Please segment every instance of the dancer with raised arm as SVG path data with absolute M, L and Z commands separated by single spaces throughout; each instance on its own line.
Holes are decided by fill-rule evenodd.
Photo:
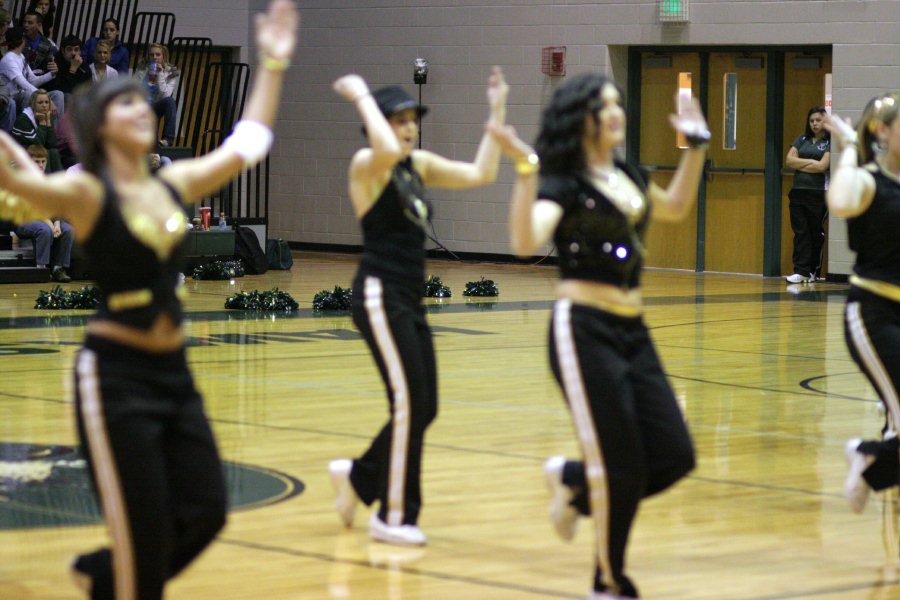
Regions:
M 109 79 L 91 87 L 75 101 L 73 124 L 82 171 L 44 176 L 15 141 L 0 131 L 0 186 L 38 211 L 69 220 L 86 253 L 103 298 L 99 311 L 87 326 L 87 337 L 75 363 L 76 417 L 83 451 L 88 459 L 112 546 L 78 557 L 72 572 L 94 600 L 161 600 L 166 582 L 177 575 L 203 551 L 226 522 L 226 493 L 221 461 L 186 359 L 181 304 L 180 268 L 187 234 L 184 205 L 207 196 L 265 157 L 272 141 L 272 129 L 285 72 L 294 49 L 299 16 L 291 0 L 273 0 L 256 21 L 256 41 L 260 56 L 250 97 L 242 118 L 220 148 L 202 157 L 177 162 L 151 176 L 146 156 L 156 144 L 156 120 L 140 83 L 130 78 Z
M 857 129 L 835 115 L 825 115 L 825 125 L 841 149 L 826 197 L 829 209 L 835 215 L 847 219 L 849 246 L 856 254 L 845 313 L 845 337 L 851 356 L 873 386 L 886 410 L 886 422 L 881 440 L 862 441 L 858 438 L 848 441 L 845 448 L 849 469 L 844 492 L 855 513 L 864 510 L 870 489 L 881 490 L 900 484 L 900 445 L 897 438 L 897 428 L 900 424 L 900 299 L 900 211 L 900 93 L 895 92 L 872 100 L 867 104 Z
M 625 141 L 626 123 L 622 93 L 613 82 L 600 74 L 583 74 L 567 81 L 557 89 L 543 115 L 535 150 L 519 139 L 512 127 L 491 127 L 507 155 L 514 160 L 517 176 L 513 191 L 510 225 L 513 252 L 527 258 L 550 240 L 557 246 L 561 275 L 549 333 L 550 364 L 572 414 L 583 459 L 550 458 L 545 464 L 545 475 L 552 494 L 551 517 L 557 534 L 565 540 L 574 538 L 578 516 L 592 516 L 595 536 L 595 572 L 590 599 L 638 598 L 637 588 L 625 573 L 626 543 L 640 500 L 667 489 L 694 468 L 695 457 L 688 429 L 643 320 L 640 281 L 644 254 L 643 239 L 650 220 L 676 221 L 686 217 L 695 201 L 710 134 L 700 109 L 693 100 L 670 119 L 674 128 L 684 134 L 689 144 L 670 183 L 665 189 L 649 181 L 646 172 L 616 158 L 616 149 Z
M 343 523 L 350 528 L 359 499 L 369 506 L 379 500 L 379 508 L 370 518 L 369 533 L 374 540 L 399 545 L 424 545 L 427 537 L 417 525 L 422 504 L 421 467 L 425 431 L 437 414 L 437 376 L 432 337 L 421 301 L 425 275 L 425 240 L 432 212 L 425 196 L 426 187 L 460 189 L 477 187 L 495 181 L 501 149 L 491 135 L 485 132 L 473 163 L 450 160 L 429 151 L 417 149 L 418 131 L 417 119 L 428 111 L 397 85 L 372 91 L 359 75 L 346 75 L 335 82 L 334 90 L 356 106 L 363 121 L 369 146 L 359 150 L 352 159 L 349 171 L 349 195 L 363 232 L 363 256 L 353 284 L 352 311 L 354 322 L 366 340 L 388 391 L 389 419 L 361 458 L 332 460 L 328 468 L 337 493 L 336 507 Z M 487 91 L 491 124 L 503 125 L 508 87 L 499 68 L 495 67 Z

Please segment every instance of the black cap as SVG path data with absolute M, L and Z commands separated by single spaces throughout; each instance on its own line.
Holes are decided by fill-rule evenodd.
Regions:
M 423 116 L 428 112 L 428 107 L 422 106 L 400 86 L 388 86 L 377 89 L 373 94 L 374 98 L 385 117 L 389 117 L 398 112 L 409 109 L 416 109 L 419 117 Z
M 24 33 L 22 27 L 14 27 L 7 29 L 5 35 L 5 40 L 9 48 L 12 49 L 16 48 L 22 41 L 24 38 Z

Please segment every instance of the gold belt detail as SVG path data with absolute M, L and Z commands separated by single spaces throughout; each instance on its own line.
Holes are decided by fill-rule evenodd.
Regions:
M 850 275 L 849 280 L 850 284 L 878 295 L 886 298 L 895 302 L 900 302 L 900 286 L 888 282 L 860 277 L 856 275 Z

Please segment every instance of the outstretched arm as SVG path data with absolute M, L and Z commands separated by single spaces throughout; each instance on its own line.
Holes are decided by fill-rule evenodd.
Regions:
M 662 221 L 680 221 L 689 213 L 697 197 L 699 184 L 703 169 L 710 134 L 704 117 L 696 99 L 692 98 L 689 104 L 677 115 L 670 115 L 670 121 L 673 127 L 687 138 L 689 147 L 681 156 L 677 169 L 668 187 L 664 189 L 652 183 L 649 187 L 648 194 L 653 207 L 653 218 Z
M 490 122 L 488 130 L 506 156 L 513 160 L 517 176 L 513 189 L 509 220 L 510 238 L 511 247 L 515 255 L 524 258 L 532 256 L 537 249 L 549 241 L 563 214 L 562 207 L 554 201 L 537 199 L 538 173 L 540 166 L 538 156 L 530 146 L 520 139 L 512 126 L 501 126 Z
M 219 189 L 246 168 L 251 167 L 264 158 L 268 151 L 272 138 L 272 127 L 280 100 L 284 74 L 294 50 L 300 16 L 292 0 L 271 0 L 266 13 L 257 15 L 256 22 L 256 42 L 259 53 L 259 61 L 247 106 L 234 131 L 218 149 L 198 159 L 173 162 L 171 166 L 160 171 L 160 176 L 175 187 L 188 202 L 201 198 Z
M 875 182 L 873 176 L 858 166 L 857 133 L 848 122 L 834 114 L 824 114 L 823 125 L 832 135 L 832 139 L 840 148 L 838 160 L 826 194 L 826 200 L 829 210 L 837 216 L 847 218 L 859 215 L 867 210 L 871 203 L 875 192 Z
M 486 127 L 475 158 L 472 163 L 450 160 L 430 152 L 416 151 L 415 164 L 421 168 L 423 180 L 426 185 L 444 188 L 457 189 L 473 188 L 495 181 L 498 169 L 501 150 L 496 139 Z M 488 125 L 502 127 L 505 122 L 506 110 L 506 101 L 509 89 L 500 67 L 495 66 L 489 79 L 487 91 L 490 114 Z
M 100 211 L 103 191 L 99 181 L 86 173 L 71 174 L 61 173 L 48 176 L 33 161 L 25 149 L 4 131 L 0 132 L 0 192 L 8 192 L 26 202 L 36 214 L 37 218 L 61 217 L 70 222 L 75 229 L 80 238 L 87 236 L 92 230 Z

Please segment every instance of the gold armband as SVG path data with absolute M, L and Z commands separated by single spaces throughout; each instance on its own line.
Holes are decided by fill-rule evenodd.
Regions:
M 275 72 L 284 72 L 290 65 L 290 60 L 287 58 L 277 59 L 263 52 L 259 52 L 259 60 L 262 67 L 267 70 Z
M 538 155 L 535 153 L 531 153 L 526 157 L 517 159 L 514 164 L 516 172 L 519 175 L 525 176 L 534 174 L 540 169 L 540 161 Z

